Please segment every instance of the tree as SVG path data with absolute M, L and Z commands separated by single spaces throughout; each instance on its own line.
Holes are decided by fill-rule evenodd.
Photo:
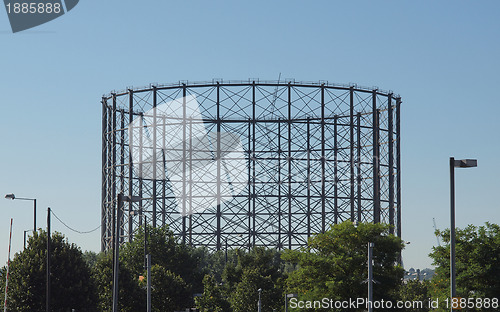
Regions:
M 152 300 L 152 311 L 159 312 L 170 312 L 183 310 L 192 304 L 191 295 L 191 289 L 181 277 L 171 272 L 159 265 L 153 265 L 151 269 L 151 284 L 152 292 L 151 296 Z M 141 283 L 141 285 L 144 289 L 147 285 L 147 279 L 145 279 Z
M 213 275 L 206 275 L 203 280 L 204 290 L 202 296 L 195 298 L 197 308 L 202 312 L 227 312 L 231 311 L 230 305 L 223 294 L 223 290 Z
M 157 264 L 163 267 L 167 270 L 181 277 L 186 283 L 192 287 L 194 292 L 201 292 L 203 288 L 202 284 L 202 280 L 205 273 L 200 269 L 202 254 L 193 247 L 178 243 L 176 238 L 167 226 L 154 228 L 148 225 L 148 237 L 147 239 L 148 251 L 151 255 L 153 265 Z M 120 255 L 123 265 L 136 275 L 140 275 L 144 269 L 144 231 L 139 229 L 132 242 L 127 243 L 120 247 Z
M 70 311 L 74 309 L 78 311 L 96 311 L 96 295 L 92 281 L 90 269 L 83 258 L 81 250 L 74 244 L 70 244 L 62 234 L 55 232 L 51 238 L 51 311 Z M 10 265 L 10 271 L 8 295 L 8 311 L 45 311 L 46 297 L 46 257 L 47 235 L 45 231 L 41 230 L 29 238 L 27 248 L 15 255 Z
M 265 311 L 271 311 L 274 309 L 279 309 L 282 302 L 282 293 L 280 289 L 276 287 L 270 275 L 263 275 L 261 271 L 257 268 L 245 268 L 242 273 L 241 281 L 236 286 L 236 288 L 233 294 L 230 298 L 232 307 L 235 312 L 246 312 L 250 310 L 257 310 L 258 300 L 258 289 L 262 290 L 261 294 L 262 310 Z
M 405 271 L 397 264 L 403 245 L 401 239 L 391 234 L 389 225 L 366 223 L 361 223 L 356 227 L 350 220 L 342 223 L 334 225 L 324 233 L 313 236 L 309 239 L 307 247 L 297 250 L 288 250 L 283 253 L 282 259 L 298 266 L 296 270 L 290 273 L 286 282 L 287 293 L 299 293 L 299 300 L 319 300 L 323 298 L 329 298 L 335 300 L 345 300 L 349 298 L 366 298 L 367 287 L 365 282 L 367 278 L 367 247 L 369 242 L 373 242 L 375 246 L 373 250 L 374 268 L 373 278 L 377 282 L 374 287 L 374 300 L 393 300 L 397 289 Z
M 146 293 L 139 285 L 139 274 L 133 274 L 126 266 L 120 265 L 119 278 L 119 291 L 118 296 L 119 310 L 125 312 L 133 312 L 143 310 L 146 305 Z M 113 270 L 112 266 L 113 262 L 113 255 L 111 251 L 107 253 L 102 253 L 98 255 L 95 264 L 92 268 L 92 274 L 98 296 L 98 303 L 99 311 L 106 312 L 112 311 L 112 297 L 113 289 L 112 285 L 113 277 Z
M 258 299 L 258 289 L 262 289 L 262 293 L 261 297 L 263 310 L 273 311 L 273 309 L 280 310 L 282 305 L 283 268 L 283 264 L 280 258 L 280 253 L 275 250 L 261 247 L 256 247 L 246 253 L 241 250 L 236 250 L 236 263 L 231 262 L 227 264 L 223 274 L 224 290 L 234 312 L 247 311 L 252 307 L 256 308 Z
M 470 225 L 464 229 L 456 229 L 456 287 L 458 297 L 469 298 L 497 298 L 500 293 L 500 226 L 496 224 L 487 223 L 483 226 L 476 226 Z M 433 264 L 436 265 L 436 274 L 432 281 L 431 292 L 433 296 L 442 300 L 449 298 L 450 254 L 450 229 L 435 232 L 441 236 L 445 245 L 434 247 L 432 252 L 429 256 L 433 259 Z M 478 308 L 474 311 L 483 311 Z M 484 311 L 492 311 L 492 310 L 484 309 Z
M 429 289 L 430 285 L 430 281 L 409 280 L 402 284 L 399 289 L 399 300 L 407 302 L 423 302 L 423 308 L 415 308 L 410 311 L 416 312 L 429 312 L 428 303 L 428 299 L 430 298 Z

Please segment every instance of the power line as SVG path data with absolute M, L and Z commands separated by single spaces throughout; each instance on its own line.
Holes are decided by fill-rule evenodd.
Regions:
M 69 226 L 56 215 L 52 209 L 51 210 L 52 215 L 67 228 L 72 231 L 81 234 L 88 234 L 94 232 L 100 228 L 102 226 L 100 225 L 94 229 L 89 231 L 80 231 L 73 228 Z

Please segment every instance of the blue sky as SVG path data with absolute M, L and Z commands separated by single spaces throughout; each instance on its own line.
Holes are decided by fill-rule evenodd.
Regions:
M 255 1 L 110 1 L 82 1 L 69 13 L 53 21 L 28 31 L 12 35 L 5 10 L 0 10 L 0 92 L 1 122 L 0 185 L 1 195 L 9 193 L 38 199 L 38 226 L 45 227 L 46 209 L 49 205 L 69 225 L 80 230 L 91 230 L 100 224 L 101 96 L 113 90 L 181 80 L 204 81 L 214 78 L 275 80 L 279 76 L 304 81 L 326 80 L 339 83 L 351 83 L 394 91 L 402 96 L 403 238 L 411 243 L 404 252 L 405 267 L 429 267 L 432 261 L 426 256 L 436 243 L 431 220 L 435 218 L 439 228 L 449 227 L 449 157 L 478 158 L 479 168 L 456 171 L 457 226 L 480 225 L 487 221 L 500 223 L 500 206 L 497 199 L 500 171 L 495 157 L 499 155 L 500 111 L 498 92 L 500 83 L 499 1 Z M 6 262 L 9 220 L 14 217 L 13 252 L 23 249 L 23 231 L 32 227 L 32 203 L 2 199 L 0 203 L 0 263 Z M 99 251 L 99 231 L 84 235 L 72 233 L 55 219 L 52 228 L 61 232 L 84 249 Z

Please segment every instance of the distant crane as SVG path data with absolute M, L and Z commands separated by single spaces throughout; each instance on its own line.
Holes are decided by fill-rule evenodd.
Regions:
M 436 233 L 435 233 L 438 245 L 439 247 L 441 246 L 440 243 L 439 235 Z M 433 223 L 435 232 L 437 231 L 437 228 L 435 218 L 433 218 Z

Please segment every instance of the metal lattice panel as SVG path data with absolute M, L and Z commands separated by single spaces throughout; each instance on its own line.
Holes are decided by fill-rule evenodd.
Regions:
M 401 98 L 391 92 L 325 83 L 269 82 L 252 81 L 242 82 L 225 82 L 221 80 L 208 83 L 183 83 L 134 89 L 102 97 L 102 250 L 112 249 L 112 237 L 116 221 L 116 199 L 118 193 L 142 197 L 141 202 L 126 202 L 120 223 L 121 242 L 130 240 L 144 220 L 139 217 L 130 215 L 130 211 L 140 211 L 154 227 L 166 225 L 186 243 L 220 250 L 225 244 L 247 248 L 256 245 L 283 248 L 292 248 L 305 245 L 309 236 L 326 231 L 329 225 L 347 220 L 367 222 L 381 222 L 393 225 L 396 235 L 401 236 L 400 120 Z M 219 164 L 213 183 L 206 182 L 206 188 L 211 191 L 218 204 L 211 204 L 210 198 L 199 195 L 191 182 L 202 179 L 191 161 L 210 152 L 209 146 L 221 141 L 220 133 L 228 133 L 238 137 L 243 147 L 240 162 L 245 164 L 244 181 L 237 193 L 227 197 L 227 191 L 222 191 L 219 183 L 224 177 Z M 197 100 L 200 117 L 190 119 L 192 123 L 181 122 L 167 114 L 157 114 L 159 108 L 175 110 L 167 104 L 190 97 Z M 156 143 L 142 157 L 152 160 L 133 161 L 134 147 L 149 139 Z M 192 139 L 193 127 L 206 134 L 206 147 L 196 149 Z M 154 130 L 146 135 L 130 131 L 138 121 L 153 123 Z M 180 206 L 188 208 L 193 200 L 199 203 L 208 202 L 203 210 L 187 214 L 181 212 Z M 183 155 L 178 162 L 164 158 L 167 153 Z M 185 99 L 177 109 L 186 111 L 190 109 Z M 184 181 L 180 190 L 172 172 L 178 172 L 177 179 Z M 175 146 L 174 137 L 184 137 L 183 141 Z M 182 200 L 174 194 L 183 193 Z M 214 155 L 212 160 L 217 160 L 220 154 Z M 229 187 L 236 187 L 234 181 Z

